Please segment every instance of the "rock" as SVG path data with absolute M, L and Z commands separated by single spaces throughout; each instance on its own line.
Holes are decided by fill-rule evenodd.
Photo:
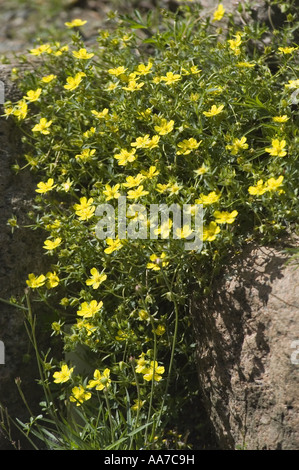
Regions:
M 0 122 L 0 159 L 1 163 L 0 178 L 0 299 L 9 300 L 12 294 L 19 300 L 23 297 L 28 273 L 37 272 L 42 269 L 42 242 L 40 233 L 21 227 L 29 222 L 27 214 L 32 205 L 36 183 L 31 173 L 25 170 L 16 175 L 13 171 L 12 167 L 21 154 L 21 140 L 17 128 L 12 121 L 1 117 Z M 36 384 L 36 379 L 39 378 L 34 352 L 30 344 L 24 324 L 24 315 L 23 311 L 0 301 L 0 340 L 5 344 L 5 365 L 0 364 L 0 401 L 13 419 L 17 418 L 27 421 L 28 413 L 15 384 L 15 379 L 19 377 L 22 382 L 22 387 L 30 406 L 36 411 L 41 390 Z M 10 67 L 0 65 L 0 79 L 5 83 L 5 100 L 15 100 L 19 98 L 17 89 L 9 79 L 10 75 Z M 0 426 L 0 451 L 11 447 L 9 443 L 1 433 Z M 7 222 L 14 215 L 20 227 L 13 232 Z M 13 430 L 13 438 L 17 440 L 21 439 L 20 435 Z M 0 103 L 0 115 L 3 115 L 3 108 Z M 22 445 L 26 447 L 26 440 Z
M 299 281 L 299 262 L 287 264 L 288 256 L 283 247 L 248 247 L 244 253 L 230 265 L 214 287 L 214 294 L 205 301 L 195 300 L 193 307 L 193 315 L 197 341 L 197 367 L 203 404 L 216 435 L 221 449 L 234 449 L 239 447 L 251 450 L 297 450 L 299 446 L 299 301 L 298 295 Z

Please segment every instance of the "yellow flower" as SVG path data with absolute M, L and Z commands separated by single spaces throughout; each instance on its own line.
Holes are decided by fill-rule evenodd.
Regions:
M 215 222 L 219 224 L 223 224 L 228 223 L 226 224 L 231 224 L 234 222 L 236 217 L 237 217 L 238 213 L 236 210 L 235 210 L 230 213 L 226 211 L 221 211 L 223 212 L 217 211 L 214 212 Z
M 107 279 L 107 275 L 103 273 L 99 273 L 97 269 L 95 267 L 90 270 L 90 274 L 93 276 L 90 279 L 86 280 L 86 285 L 94 287 L 92 288 L 94 289 L 98 289 L 98 288 L 102 282 L 103 282 Z
M 161 269 L 161 265 L 162 267 L 166 267 L 169 263 L 169 262 L 165 260 L 166 256 L 165 252 L 162 252 L 161 255 L 157 255 L 153 253 L 150 257 L 150 261 L 151 262 L 147 263 L 147 269 L 150 269 L 154 271 L 157 271 Z
M 168 72 L 167 71 L 166 76 L 162 76 L 161 75 L 160 80 L 165 82 L 165 84 L 170 85 L 171 85 L 177 82 L 182 79 L 181 75 L 177 74 L 173 74 L 173 72 Z
M 220 105 L 218 108 L 216 105 L 212 105 L 212 106 L 209 111 L 204 111 L 203 114 L 208 117 L 212 117 L 217 115 L 223 111 L 224 105 Z
M 79 59 L 86 60 L 92 58 L 94 55 L 94 53 L 88 53 L 86 49 L 84 48 L 80 48 L 79 51 L 72 51 L 72 53 L 74 57 Z
M 160 141 L 160 137 L 159 135 L 155 135 L 145 144 L 145 148 L 152 149 L 156 147 L 158 147 L 159 139 Z
M 118 238 L 114 239 L 108 238 L 107 237 L 106 242 L 108 246 L 104 251 L 106 254 L 110 254 L 114 252 L 115 251 L 117 251 L 123 247 L 122 243 Z
M 274 122 L 283 123 L 288 121 L 289 119 L 290 118 L 286 115 L 281 115 L 283 116 L 276 116 L 272 118 Z
M 47 120 L 46 118 L 41 118 L 38 124 L 35 125 L 32 129 L 33 132 L 39 132 L 45 135 L 49 134 L 51 132 L 47 129 L 51 126 L 52 123 L 52 120 L 48 121 Z
M 149 60 L 147 65 L 143 64 L 139 64 L 136 71 L 136 74 L 141 75 L 146 75 L 151 72 L 150 71 L 153 65 L 154 64 L 150 61 Z
M 245 62 L 239 62 L 235 65 L 237 65 L 237 67 L 244 68 L 253 68 L 255 65 L 255 63 L 252 63 L 244 61 Z
M 71 377 L 74 368 L 70 368 L 65 364 L 64 363 L 61 367 L 61 370 L 54 373 L 53 376 L 55 380 L 53 381 L 56 383 L 63 383 L 68 381 Z
M 105 118 L 107 116 L 109 111 L 108 108 L 104 108 L 103 110 L 99 112 L 100 111 L 92 110 L 91 112 L 93 115 L 100 119 Z
M 130 176 L 126 177 L 126 183 L 123 183 L 123 186 L 128 188 L 132 188 L 136 186 L 139 186 L 142 181 L 144 180 L 144 176 L 143 175 L 139 173 L 136 177 Z
M 60 280 L 55 271 L 52 273 L 53 272 L 48 272 L 46 275 L 47 281 L 47 285 L 46 283 L 47 288 L 52 288 L 56 287 L 59 283 Z
M 240 50 L 239 46 L 240 46 L 242 41 L 241 38 L 241 34 L 236 34 L 235 37 L 235 39 L 228 40 L 229 46 L 230 44 L 230 49 L 234 51 L 236 56 L 240 54 Z
M 26 280 L 26 284 L 31 288 L 37 288 L 42 286 L 45 284 L 46 278 L 44 275 L 41 275 L 37 277 L 32 273 L 28 275 L 28 280 Z
M 93 216 L 95 211 L 95 207 L 93 205 L 92 207 L 93 199 L 94 198 L 87 199 L 86 197 L 82 197 L 81 199 L 80 197 L 80 204 L 76 204 L 73 206 L 75 210 L 76 215 L 79 216 L 79 220 L 87 220 Z
M 166 184 L 158 183 L 155 189 L 156 189 L 157 192 L 162 193 L 166 192 L 169 188 L 169 183 Z
M 146 178 L 151 179 L 155 176 L 157 176 L 159 175 L 159 171 L 156 168 L 156 166 L 151 166 L 148 171 L 142 170 L 142 175 Z
M 161 336 L 165 333 L 166 329 L 164 325 L 158 325 L 156 329 L 153 330 L 153 331 L 156 335 Z
M 72 396 L 70 396 L 70 401 L 72 402 L 76 402 L 76 406 L 82 406 L 80 405 L 91 398 L 91 393 L 86 391 L 82 385 L 80 385 L 72 388 Z
M 71 91 L 75 90 L 78 87 L 82 80 L 82 76 L 83 77 L 87 75 L 83 72 L 79 72 L 74 76 L 76 77 L 67 77 L 67 84 L 64 85 L 64 88 Z
M 169 237 L 170 228 L 171 230 L 173 223 L 171 219 L 168 220 L 161 224 L 161 226 L 155 229 L 154 232 L 155 235 L 161 235 L 161 239 L 165 239 Z
M 131 408 L 133 411 L 137 411 L 140 410 L 143 405 L 144 405 L 145 401 L 146 400 L 134 399 L 135 404 L 131 406 Z
M 222 19 L 224 15 L 225 11 L 225 10 L 222 4 L 219 4 L 218 7 L 214 13 L 213 17 L 213 21 L 218 21 Z
M 82 150 L 81 154 L 74 155 L 76 156 L 74 157 L 78 160 L 86 161 L 90 160 L 93 155 L 94 155 L 96 151 L 95 149 L 91 149 L 87 148 Z
M 58 247 L 61 243 L 61 238 L 56 238 L 56 239 L 52 241 L 47 239 L 48 240 L 45 240 L 43 248 L 47 250 L 53 250 Z
M 49 44 L 43 44 L 38 47 L 30 50 L 30 54 L 37 56 L 38 56 L 46 52 L 47 53 L 51 53 L 52 51 L 52 50 Z
M 264 150 L 272 156 L 284 157 L 287 153 L 285 150 L 286 142 L 285 140 L 274 139 L 271 140 L 272 147 L 268 148 L 264 148 L 266 149 Z
M 125 90 L 130 91 L 137 91 L 141 89 L 144 85 L 144 82 L 139 83 L 134 79 L 130 80 L 129 79 L 128 85 L 124 87 L 121 87 Z
M 66 182 L 62 183 L 62 185 L 61 185 L 64 191 L 67 192 L 69 191 L 73 183 L 74 182 L 70 181 L 69 177 Z
M 77 316 L 81 316 L 85 319 L 86 318 L 91 318 L 103 307 L 103 303 L 102 301 L 98 302 L 95 300 L 90 301 L 92 302 L 83 302 L 80 306 L 80 308 L 77 312 Z
M 266 191 L 276 191 L 282 184 L 284 177 L 283 175 L 280 175 L 277 179 L 273 178 L 268 179 L 265 183 L 265 187 Z
M 119 192 L 120 184 L 117 184 L 112 187 L 108 184 L 106 184 L 105 187 L 106 188 L 103 192 L 103 193 L 106 197 L 106 201 L 113 199 L 117 199 L 119 198 L 121 194 Z
M 159 127 L 158 125 L 154 127 L 155 131 L 160 135 L 165 135 L 169 133 L 173 130 L 174 125 L 174 121 L 172 120 L 171 119 L 168 123 L 167 120 L 163 118 L 161 121 Z
M 192 150 L 194 150 L 198 148 L 202 141 L 202 140 L 198 142 L 197 140 L 193 138 L 188 138 L 190 139 L 186 139 L 178 143 L 178 148 L 181 150 L 177 151 L 177 155 L 185 155 L 190 154 Z
M 48 192 L 52 190 L 57 186 L 55 185 L 54 184 L 54 180 L 51 178 L 50 177 L 46 183 L 42 182 L 41 182 L 37 184 L 38 189 L 35 190 L 36 192 L 41 193 L 43 194 Z
M 103 375 L 98 369 L 95 370 L 93 376 L 93 380 L 88 381 L 88 385 L 87 388 L 94 388 L 95 386 L 95 389 L 100 391 L 104 389 L 107 389 L 111 384 L 110 374 L 110 370 L 107 368 L 103 371 Z
M 203 166 L 199 168 L 196 170 L 194 170 L 194 172 L 196 175 L 197 176 L 201 176 L 207 172 L 208 170 L 208 168 L 207 167 L 203 165 Z
M 209 195 L 200 194 L 200 198 L 195 201 L 196 204 L 203 204 L 203 206 L 209 205 L 215 203 L 219 200 L 221 196 L 214 191 L 213 191 L 208 194 Z
M 217 222 L 212 221 L 208 226 L 204 226 L 203 229 L 203 238 L 202 236 L 203 241 L 213 241 L 215 240 L 217 235 L 220 231 L 220 227 L 215 223 Z
M 135 368 L 136 373 L 146 373 L 147 367 L 147 362 L 145 358 L 145 353 L 141 353 L 141 354 L 137 360 L 137 366 Z
M 279 52 L 279 53 L 284 54 L 290 54 L 296 50 L 297 49 L 299 48 L 293 47 L 280 47 L 278 48 Z
M 84 25 L 88 22 L 86 20 L 84 21 L 80 19 L 75 19 L 70 22 L 65 22 L 64 24 L 69 28 L 79 27 Z
M 124 74 L 127 69 L 127 68 L 123 67 L 125 66 L 119 66 L 121 67 L 113 68 L 108 70 L 108 73 L 112 75 L 117 76 Z
M 39 98 L 41 94 L 42 90 L 43 89 L 39 88 L 35 90 L 29 90 L 27 93 L 27 95 L 23 96 L 23 98 L 31 102 L 37 101 Z
M 136 149 L 133 148 L 131 151 L 127 151 L 126 149 L 122 149 L 121 148 L 120 153 L 114 155 L 114 158 L 118 160 L 118 165 L 125 166 L 129 163 L 133 162 L 136 158 Z
M 151 361 L 150 363 L 150 367 L 147 368 L 143 376 L 144 380 L 148 381 L 152 381 L 153 380 L 158 382 L 162 379 L 162 375 L 165 371 L 165 368 L 162 366 L 158 366 L 158 362 L 156 361 Z
M 42 77 L 41 81 L 45 83 L 48 83 L 57 78 L 57 76 L 53 74 L 52 74 Z
M 138 315 L 140 320 L 143 321 L 148 320 L 150 317 L 149 313 L 146 310 L 142 309 L 140 311 L 139 309 Z
M 186 238 L 190 235 L 192 234 L 192 230 L 189 225 L 185 225 L 181 228 L 177 228 L 176 233 L 176 235 L 180 238 Z
M 237 155 L 241 149 L 242 150 L 249 148 L 247 142 L 246 144 L 247 138 L 243 136 L 241 139 L 236 138 L 235 140 L 234 138 L 232 145 L 228 145 L 225 147 L 229 150 L 231 150 L 231 154 L 233 155 Z
M 248 189 L 249 194 L 254 195 L 262 195 L 266 192 L 266 188 L 264 186 L 263 180 L 261 179 L 257 182 L 256 186 L 250 186 Z
M 140 148 L 144 148 L 148 145 L 150 141 L 150 138 L 149 134 L 147 134 L 141 137 L 138 137 L 135 142 L 132 142 L 131 145 L 133 147 Z
M 137 199 L 145 195 L 149 194 L 149 192 L 143 189 L 143 185 L 139 185 L 135 190 L 129 190 L 128 193 L 128 199 Z
M 299 79 L 295 79 L 297 80 L 289 80 L 288 84 L 285 84 L 286 89 L 287 88 L 294 89 L 299 88 Z
M 173 184 L 169 183 L 168 186 L 167 190 L 170 194 L 171 195 L 178 194 L 179 192 L 182 188 L 182 186 L 175 182 Z

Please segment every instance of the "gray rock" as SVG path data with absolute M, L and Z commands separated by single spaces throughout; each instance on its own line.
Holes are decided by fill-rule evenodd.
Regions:
M 238 259 L 234 260 L 214 287 L 214 294 L 204 302 L 198 300 L 194 302 L 193 313 L 197 342 L 197 364 L 200 387 L 203 403 L 215 432 L 221 449 L 246 448 L 250 450 L 274 449 L 295 450 L 299 449 L 299 299 L 298 295 L 299 281 L 299 264 L 286 264 L 288 256 L 281 245 L 275 248 L 267 247 L 249 247 Z

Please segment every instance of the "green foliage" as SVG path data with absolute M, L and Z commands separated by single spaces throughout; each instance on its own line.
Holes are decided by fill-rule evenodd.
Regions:
M 26 282 L 33 302 L 45 302 L 53 308 L 52 335 L 61 339 L 66 357 L 39 357 L 45 390 L 44 418 L 34 420 L 25 430 L 41 438 L 49 447 L 77 449 L 108 448 L 138 449 L 185 445 L 179 438 L 162 441 L 167 430 L 178 423 L 178 411 L 194 395 L 194 342 L 190 310 L 191 296 L 208 294 L 218 272 L 231 255 L 249 241 L 270 242 L 282 237 L 298 219 L 298 120 L 297 91 L 298 47 L 292 40 L 296 22 L 295 14 L 280 29 L 271 32 L 266 25 L 255 23 L 236 25 L 231 17 L 228 31 L 224 34 L 215 18 L 205 18 L 196 4 L 187 4 L 175 14 L 164 12 L 158 25 L 150 14 L 144 19 L 137 11 L 134 18 L 116 16 L 113 31 L 100 31 L 96 46 L 87 51 L 79 31 L 71 33 L 69 44 L 39 44 L 29 53 L 39 57 L 34 69 L 20 78 L 19 85 L 25 96 L 18 103 L 6 103 L 6 116 L 13 117 L 23 130 L 26 162 L 19 161 L 19 167 L 28 167 L 40 178 L 31 224 L 45 232 L 45 254 L 49 260 L 49 272 L 30 273 Z M 96 235 L 96 206 L 109 202 L 117 212 L 119 195 L 147 207 L 151 204 L 202 204 L 204 209 L 203 248 L 200 252 L 185 250 L 185 239 L 121 239 L 101 240 Z

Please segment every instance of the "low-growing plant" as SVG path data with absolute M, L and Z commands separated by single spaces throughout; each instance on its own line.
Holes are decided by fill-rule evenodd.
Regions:
M 115 28 L 100 30 L 96 46 L 87 48 L 79 32 L 86 26 L 79 19 L 65 24 L 71 32 L 69 44 L 37 44 L 23 60 L 35 58 L 34 69 L 20 75 L 19 85 L 24 97 L 15 103 L 6 103 L 5 116 L 15 119 L 22 129 L 25 154 L 14 167 L 18 171 L 28 167 L 38 178 L 35 202 L 31 213 L 32 229 L 41 228 L 45 235 L 44 250 L 49 262 L 48 272 L 28 273 L 26 299 L 28 332 L 36 350 L 45 397 L 40 415 L 22 426 L 29 437 L 36 436 L 50 448 L 83 449 L 139 449 L 188 446 L 178 427 L 180 412 L 195 393 L 195 342 L 192 330 L 191 297 L 207 295 L 215 285 L 219 271 L 232 255 L 250 241 L 271 242 L 283 236 L 298 221 L 298 109 L 299 81 L 296 75 L 298 68 L 298 49 L 294 36 L 298 23 L 290 1 L 287 20 L 278 31 L 254 21 L 239 25 L 219 6 L 211 16 L 205 16 L 196 2 L 187 2 L 174 13 L 161 10 L 159 23 L 136 12 L 134 17 L 114 17 Z M 199 204 L 204 210 L 201 250 L 187 250 L 185 243 L 193 227 L 185 224 L 177 237 L 172 232 L 173 220 L 159 227 L 154 238 L 149 236 L 149 221 L 138 207 L 126 216 L 137 232 L 136 238 L 121 238 L 117 222 L 114 235 L 102 239 L 96 235 L 101 220 L 96 207 L 107 203 L 114 209 L 116 220 L 120 217 L 119 199 L 126 196 L 128 202 L 148 208 L 153 204 L 188 206 L 194 215 Z M 63 343 L 63 355 L 58 357 L 39 351 L 34 328 L 43 304 L 52 309 L 51 335 Z M 229 26 L 221 25 L 224 18 Z

